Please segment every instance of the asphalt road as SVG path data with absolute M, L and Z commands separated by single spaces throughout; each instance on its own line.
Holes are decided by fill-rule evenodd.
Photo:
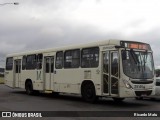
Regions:
M 127 113 L 126 111 L 160 111 L 160 99 L 158 100 L 152 100 L 148 99 L 142 100 L 135 100 L 134 98 L 130 98 L 126 99 L 122 102 L 118 103 L 114 102 L 111 98 L 105 98 L 101 99 L 95 104 L 87 103 L 82 100 L 79 96 L 67 95 L 61 94 L 60 96 L 56 97 L 53 96 L 49 94 L 41 94 L 34 96 L 28 96 L 23 89 L 13 89 L 8 87 L 3 84 L 0 84 L 0 111 L 123 111 Z M 155 118 L 146 118 L 149 119 L 157 120 L 160 118 L 153 117 Z M 120 119 L 124 119 L 119 117 L 114 118 L 118 120 Z M 74 117 L 71 119 L 80 119 L 80 117 L 76 118 Z M 85 119 L 89 120 L 87 119 L 93 119 L 90 117 Z M 135 118 L 131 118 L 137 120 L 137 118 L 133 117 Z M 102 119 L 102 117 L 98 118 L 98 119 Z M 138 118 L 141 119 L 142 117 Z M 97 118 L 92 118 L 95 119 Z

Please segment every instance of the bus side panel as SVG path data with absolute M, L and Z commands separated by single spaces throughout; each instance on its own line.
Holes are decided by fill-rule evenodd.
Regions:
M 25 88 L 25 83 L 27 79 L 30 79 L 32 82 L 34 91 L 35 90 L 43 90 L 43 84 L 42 79 L 43 81 L 43 74 L 41 70 L 41 72 L 37 70 L 22 70 L 21 77 L 22 75 L 21 79 L 22 77 L 21 82 L 21 88 Z
M 100 69 L 98 68 L 79 68 L 75 69 L 58 69 L 56 70 L 56 74 L 54 76 L 54 80 L 53 84 L 54 84 L 53 90 L 57 92 L 61 92 L 72 93 L 81 94 L 81 85 L 84 80 L 89 80 L 93 82 L 95 86 L 96 94 L 96 95 L 100 95 L 102 94 L 101 89 L 101 78 Z M 86 78 L 85 75 L 85 71 L 92 71 L 88 74 L 92 75 L 90 77 Z
M 4 76 L 5 81 L 5 85 L 9 86 L 10 87 L 14 88 L 14 78 L 13 80 L 14 77 L 13 70 L 6 70 L 5 73 L 5 78 Z
M 54 91 L 59 92 L 74 93 L 80 93 L 80 84 L 82 80 L 82 78 L 83 78 L 79 69 L 57 69 L 56 72 L 56 74 L 54 74 L 53 89 Z

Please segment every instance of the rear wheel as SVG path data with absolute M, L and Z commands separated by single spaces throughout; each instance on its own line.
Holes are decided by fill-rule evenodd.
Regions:
M 93 103 L 97 100 L 98 96 L 97 98 L 94 85 L 92 82 L 87 82 L 83 84 L 81 90 L 82 97 L 85 101 Z
M 28 81 L 25 85 L 26 92 L 28 95 L 32 95 L 34 91 L 33 90 L 33 86 L 31 81 Z

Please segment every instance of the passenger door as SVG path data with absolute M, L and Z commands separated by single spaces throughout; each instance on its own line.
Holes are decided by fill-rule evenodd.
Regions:
M 119 58 L 118 51 L 105 51 L 107 52 L 103 52 L 103 65 L 102 63 L 103 67 L 103 93 L 106 95 L 110 95 L 117 96 L 118 94 L 118 87 L 119 71 Z
M 45 85 L 43 86 L 45 86 L 45 90 L 51 90 L 52 88 L 53 83 L 52 85 L 53 81 L 52 83 L 54 76 L 54 56 L 47 56 L 45 57 L 44 58 L 44 66 L 45 64 L 44 69 L 44 74 L 45 72 L 44 76 L 45 80 L 44 81 Z
M 14 60 L 14 71 L 15 75 L 14 80 L 14 86 L 16 87 L 20 87 L 21 75 L 21 59 L 16 59 L 18 60 Z
M 119 72 L 119 59 L 118 52 L 116 51 L 110 51 L 110 95 L 117 95 L 118 93 L 118 86 Z

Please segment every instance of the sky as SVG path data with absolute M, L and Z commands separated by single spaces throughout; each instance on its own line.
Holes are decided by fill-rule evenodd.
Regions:
M 160 68 L 160 17 L 159 13 L 160 9 L 160 0 L 15 0 L 17 1 L 9 0 L 0 0 L 0 4 L 18 2 L 20 5 L 7 4 L 9 5 L 0 5 L 0 67 L 5 67 L 5 57 L 7 54 L 24 51 L 41 49 L 57 47 L 77 44 L 95 41 L 98 40 L 114 39 L 129 40 L 144 42 L 148 43 L 152 46 L 154 60 L 156 68 Z

